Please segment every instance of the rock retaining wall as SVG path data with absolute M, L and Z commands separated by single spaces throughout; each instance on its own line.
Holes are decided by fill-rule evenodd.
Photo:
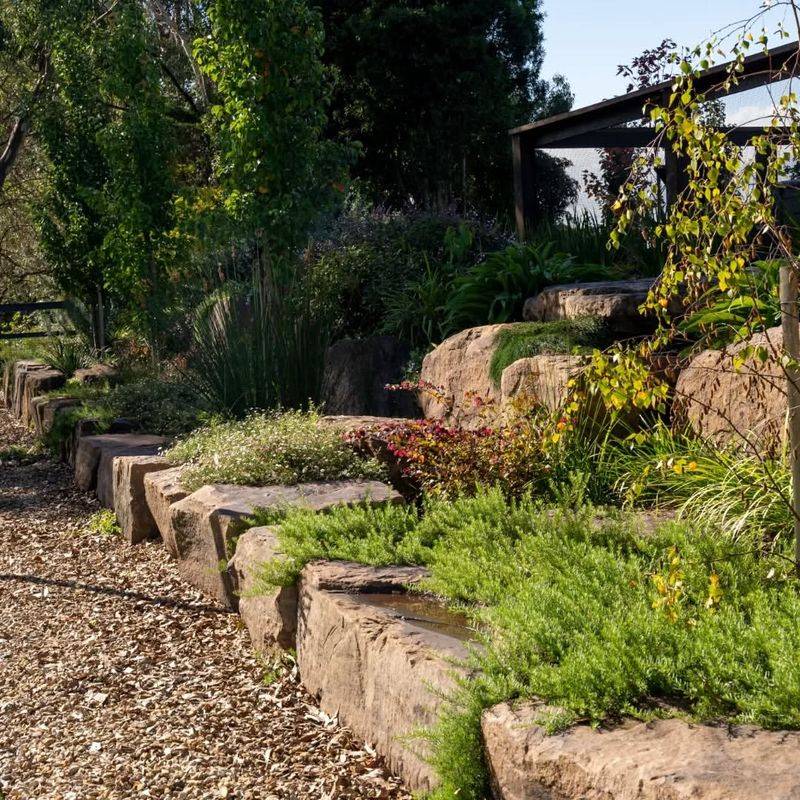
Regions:
M 462 621 L 425 599 L 404 590 L 426 577 L 423 569 L 404 567 L 373 568 L 344 562 L 316 562 L 305 567 L 299 586 L 265 589 L 260 580 L 261 564 L 280 555 L 276 527 L 251 528 L 239 536 L 235 522 L 258 507 L 303 506 L 318 511 L 349 502 L 400 502 L 399 494 L 376 482 L 344 482 L 294 487 L 204 487 L 190 495 L 181 484 L 181 471 L 154 453 L 165 443 L 161 437 L 118 435 L 84 436 L 93 428 L 81 423 L 74 437 L 76 483 L 87 489 L 95 487 L 103 503 L 114 508 L 126 539 L 132 544 L 159 532 L 185 578 L 222 602 L 239 610 L 257 649 L 296 646 L 300 679 L 324 709 L 373 745 L 412 790 L 428 791 L 438 783 L 420 740 L 408 736 L 435 723 L 442 700 L 461 668 L 472 634 Z M 629 721 L 609 730 L 579 725 L 549 737 L 538 723 L 544 707 L 531 703 L 500 705 L 486 711 L 481 722 L 484 746 L 496 800 L 798 800 L 800 784 L 795 765 L 800 752 L 800 733 L 686 724 L 677 718 L 646 723 Z M 9 409 L 21 418 L 24 398 L 31 421 L 43 432 L 64 404 L 38 401 L 33 386 L 45 386 L 44 365 L 23 361 L 4 371 L 2 393 Z M 466 335 L 465 348 L 492 333 Z M 348 427 L 346 419 L 330 423 Z

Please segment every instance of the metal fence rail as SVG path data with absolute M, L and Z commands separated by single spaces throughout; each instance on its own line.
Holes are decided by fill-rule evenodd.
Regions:
M 0 321 L 3 316 L 17 313 L 28 314 L 39 311 L 58 310 L 65 310 L 68 304 L 64 301 L 39 301 L 37 302 L 0 304 Z M 63 330 L 50 331 L 42 330 L 16 332 L 12 333 L 0 331 L 0 340 L 8 340 L 34 338 L 41 338 L 51 336 L 73 335 L 75 331 Z

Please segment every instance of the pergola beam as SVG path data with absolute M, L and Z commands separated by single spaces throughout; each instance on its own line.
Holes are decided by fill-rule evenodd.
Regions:
M 535 148 L 559 149 L 576 148 L 626 148 L 647 147 L 655 141 L 657 133 L 653 127 L 631 127 L 629 128 L 609 128 L 573 135 L 549 134 L 536 142 Z M 718 127 L 734 145 L 746 146 L 754 137 L 764 135 L 766 131 L 764 127 L 746 126 L 748 127 Z M 770 135 L 783 135 L 786 129 L 780 128 L 769 131 Z
M 515 205 L 517 228 L 521 238 L 525 237 L 526 230 L 537 217 L 534 150 L 542 148 L 570 148 L 645 147 L 655 140 L 655 131 L 649 127 L 613 127 L 647 118 L 648 106 L 667 103 L 674 83 L 673 79 L 618 97 L 515 128 L 511 130 L 514 172 Z M 737 82 L 725 88 L 724 84 L 729 76 L 729 64 L 718 65 L 699 74 L 694 81 L 695 89 L 709 100 L 727 96 L 780 81 L 800 73 L 798 43 L 794 42 L 766 52 L 755 53 L 744 60 L 743 69 L 736 77 Z M 764 127 L 743 126 L 724 129 L 730 141 L 735 145 L 746 146 L 754 136 L 765 134 Z M 682 183 L 682 164 L 667 153 L 667 196 L 674 198 Z

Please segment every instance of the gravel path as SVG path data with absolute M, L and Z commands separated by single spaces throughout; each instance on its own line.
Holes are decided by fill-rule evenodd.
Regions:
M 326 717 L 300 688 L 291 662 L 269 663 L 254 657 L 239 618 L 215 606 L 179 580 L 174 566 L 158 542 L 128 548 L 116 537 L 93 533 L 86 524 L 97 508 L 95 500 L 74 490 L 68 469 L 40 456 L 27 459 L 9 458 L 8 447 L 31 447 L 34 441 L 0 409 L 0 800 L 72 800 L 152 798 L 236 798 L 288 800 L 295 798 L 409 798 L 395 779 L 388 778 L 375 754 Z

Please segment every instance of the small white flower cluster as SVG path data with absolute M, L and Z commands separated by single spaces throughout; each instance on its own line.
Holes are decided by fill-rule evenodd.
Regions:
M 362 458 L 343 442 L 339 432 L 319 425 L 319 416 L 313 412 L 288 411 L 279 413 L 253 412 L 241 421 L 212 423 L 195 431 L 172 448 L 167 455 L 174 462 L 188 465 L 182 479 L 185 486 L 192 490 L 206 484 L 221 483 L 258 486 L 273 485 L 289 485 L 313 481 L 385 477 L 383 468 L 377 461 Z

